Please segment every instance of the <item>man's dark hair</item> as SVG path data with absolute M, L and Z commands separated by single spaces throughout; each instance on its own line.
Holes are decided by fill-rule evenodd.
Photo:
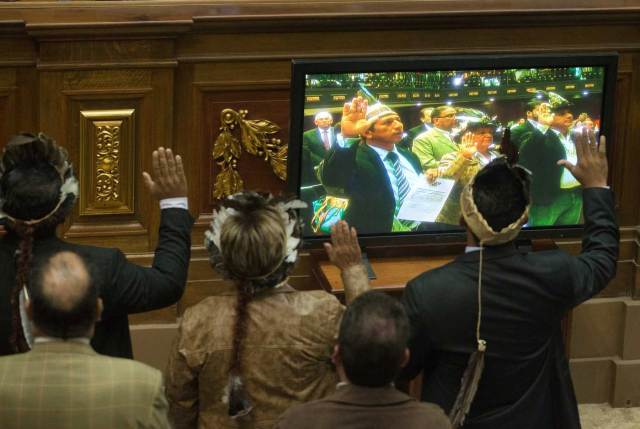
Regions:
M 30 274 L 28 290 L 33 312 L 33 321 L 42 332 L 48 336 L 65 339 L 85 336 L 96 321 L 96 302 L 98 298 L 98 287 L 94 281 L 95 277 L 94 271 L 80 255 L 69 251 L 58 251 L 49 253 L 37 259 Z M 83 272 L 87 275 L 82 276 Z
M 3 211 L 15 218 L 25 220 L 41 218 L 52 210 L 59 201 L 61 182 L 60 175 L 54 167 L 46 163 L 20 166 L 3 175 L 0 185 L 0 194 L 4 200 Z
M 395 379 L 401 369 L 409 336 L 409 322 L 403 307 L 397 300 L 379 292 L 369 291 L 356 298 L 344 313 L 340 326 L 338 341 L 342 361 L 347 378 L 355 385 L 371 387 L 381 387 L 389 384 Z
M 434 108 L 431 113 L 431 119 L 440 118 L 442 114 L 445 110 L 450 109 L 451 107 L 447 105 L 442 105 L 444 106 L 439 106 Z
M 498 158 L 487 165 L 476 175 L 473 187 L 473 196 L 475 204 L 481 214 L 494 231 L 498 232 L 518 219 L 524 211 L 529 201 L 529 179 L 526 172 L 519 167 L 510 167 L 503 158 Z

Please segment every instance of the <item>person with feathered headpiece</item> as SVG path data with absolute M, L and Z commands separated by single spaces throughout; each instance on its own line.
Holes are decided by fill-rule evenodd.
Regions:
M 233 285 L 231 292 L 209 297 L 185 312 L 169 360 L 167 372 L 167 392 L 173 421 L 177 428 L 208 427 L 242 427 L 271 428 L 277 417 L 293 404 L 321 398 L 335 387 L 337 376 L 331 362 L 331 355 L 338 324 L 344 308 L 334 296 L 324 291 L 298 291 L 289 284 L 289 276 L 297 259 L 301 241 L 301 224 L 296 211 L 306 206 L 303 201 L 251 192 L 245 192 L 229 196 L 214 213 L 210 227 L 204 236 L 211 266 Z M 325 245 L 329 258 L 341 269 L 347 303 L 369 287 L 366 272 L 362 264 L 355 230 L 342 221 L 332 228 L 332 242 Z
M 462 221 L 467 230 L 467 252 L 445 266 L 422 274 L 408 283 L 403 299 L 412 327 L 411 360 L 403 377 L 413 377 L 423 369 L 422 399 L 440 405 L 449 415 L 454 427 L 525 429 L 552 428 L 575 429 L 580 427 L 577 406 L 561 336 L 560 325 L 567 311 L 601 291 L 615 275 L 618 250 L 618 234 L 611 191 L 607 187 L 607 165 L 604 136 L 597 145 L 594 137 L 586 132 L 577 140 L 578 164 L 560 161 L 583 185 L 585 226 L 582 253 L 576 257 L 558 249 L 542 252 L 523 252 L 516 247 L 515 240 L 527 219 L 531 205 L 529 173 L 515 164 L 518 152 L 507 138 L 503 139 L 502 150 L 509 156 L 496 159 L 483 168 L 465 187 L 460 198 Z
M 175 303 L 181 296 L 185 286 L 190 252 L 190 231 L 193 220 L 186 209 L 186 181 L 180 157 L 174 157 L 170 150 L 159 149 L 153 153 L 153 176 L 143 172 L 145 182 L 152 195 L 159 200 L 162 209 L 159 243 L 152 268 L 146 268 L 128 263 L 121 251 L 72 244 L 56 237 L 56 230 L 69 216 L 77 198 L 79 185 L 74 175 L 67 151 L 44 133 L 32 134 L 23 133 L 12 137 L 4 148 L 0 160 L 0 219 L 9 233 L 0 240 L 0 272 L 2 277 L 0 291 L 0 355 L 27 351 L 34 340 L 31 336 L 30 327 L 24 312 L 24 304 L 29 271 L 34 259 L 53 251 L 70 250 L 82 255 L 97 265 L 104 282 L 99 292 L 106 306 L 102 319 L 97 325 L 92 345 L 99 353 L 132 358 L 132 353 L 127 314 L 155 309 Z

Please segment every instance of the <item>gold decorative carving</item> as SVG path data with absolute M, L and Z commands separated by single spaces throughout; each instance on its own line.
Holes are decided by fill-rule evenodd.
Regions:
M 249 111 L 245 110 L 236 111 L 228 108 L 221 111 L 221 120 L 220 133 L 213 144 L 212 157 L 221 170 L 217 175 L 214 183 L 213 198 L 217 199 L 222 198 L 243 190 L 243 181 L 237 169 L 238 162 L 243 149 L 250 154 L 261 157 L 270 164 L 274 174 L 282 180 L 286 180 L 286 167 L 288 148 L 282 141 L 274 136 L 280 129 L 278 125 L 266 119 L 251 120 L 245 119 Z M 233 133 L 240 129 L 240 141 Z
M 96 127 L 96 175 L 95 179 L 96 187 L 96 201 L 115 201 L 119 199 L 120 195 L 120 172 L 119 168 L 120 156 L 119 150 L 120 144 L 120 126 L 114 125 L 103 125 Z
M 135 109 L 114 109 L 110 110 L 80 110 L 80 196 L 79 201 L 80 215 L 97 215 L 130 214 L 134 212 L 134 188 L 135 176 L 134 172 L 135 160 L 134 145 Z

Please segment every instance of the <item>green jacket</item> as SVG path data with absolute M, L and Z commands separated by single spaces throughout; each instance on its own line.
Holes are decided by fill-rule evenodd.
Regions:
M 417 136 L 413 141 L 412 151 L 419 159 L 423 171 L 429 169 L 438 167 L 438 163 L 443 156 L 449 153 L 459 150 L 459 145 L 453 141 L 441 131 L 436 128 L 433 128 L 428 131 Z

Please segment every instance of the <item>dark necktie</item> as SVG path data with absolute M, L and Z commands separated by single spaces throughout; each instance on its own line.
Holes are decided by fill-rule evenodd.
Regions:
M 325 148 L 326 150 L 330 150 L 331 146 L 329 139 L 327 130 L 322 130 L 321 132 L 322 136 L 322 140 Z
M 399 159 L 398 155 L 394 152 L 387 153 L 386 159 L 387 163 L 392 167 L 393 174 L 396 179 L 397 191 L 396 214 L 410 190 L 410 185 L 402 170 Z

